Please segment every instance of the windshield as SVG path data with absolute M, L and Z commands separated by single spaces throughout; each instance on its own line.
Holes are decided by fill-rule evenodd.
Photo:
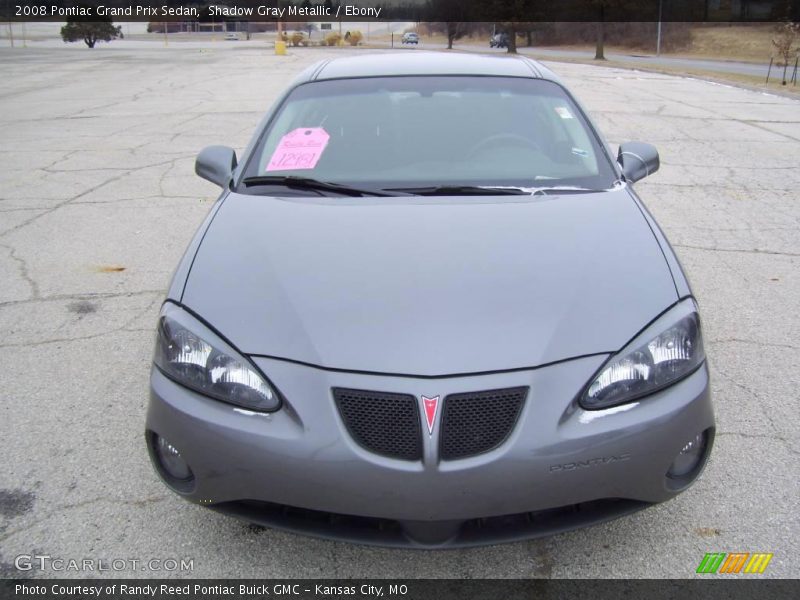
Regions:
M 285 100 L 258 143 L 243 177 L 288 176 L 377 190 L 401 190 L 428 186 L 553 187 L 567 186 L 595 189 L 611 189 L 616 177 L 596 137 L 576 105 L 559 85 L 545 80 L 504 77 L 449 76 L 384 77 L 319 81 L 297 86 Z M 242 185 L 239 190 L 248 193 L 275 193 L 261 189 Z

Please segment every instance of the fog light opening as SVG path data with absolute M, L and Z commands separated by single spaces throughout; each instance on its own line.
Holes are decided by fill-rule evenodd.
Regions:
M 706 453 L 706 449 L 708 441 L 708 433 L 705 431 L 696 435 L 686 442 L 674 460 L 668 471 L 667 476 L 674 479 L 678 479 L 686 477 L 696 471 L 701 464 Z
M 173 478 L 183 481 L 191 479 L 193 476 L 190 468 L 177 449 L 164 438 L 156 435 L 156 448 L 158 457 L 162 467 Z
M 195 477 L 190 467 L 176 446 L 164 438 L 154 433 L 151 433 L 150 443 L 152 455 L 157 468 L 163 479 L 172 487 L 178 491 L 183 492 L 192 491 Z

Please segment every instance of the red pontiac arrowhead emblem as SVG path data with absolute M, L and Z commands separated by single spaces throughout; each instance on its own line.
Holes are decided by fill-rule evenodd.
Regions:
M 427 425 L 429 431 L 429 435 L 432 435 L 432 431 L 436 416 L 440 396 L 436 396 L 431 398 L 423 395 L 422 397 Z

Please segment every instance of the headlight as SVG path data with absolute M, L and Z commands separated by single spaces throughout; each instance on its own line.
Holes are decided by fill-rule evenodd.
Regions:
M 273 411 L 280 407 L 280 398 L 271 385 L 252 363 L 197 319 L 175 305 L 166 302 L 159 320 L 154 363 L 166 376 L 187 387 L 218 400 L 257 411 Z
M 699 320 L 694 301 L 690 299 L 680 303 L 660 317 L 621 351 L 604 365 L 582 394 L 580 402 L 585 409 L 601 409 L 631 401 L 673 384 L 694 371 L 705 359 Z

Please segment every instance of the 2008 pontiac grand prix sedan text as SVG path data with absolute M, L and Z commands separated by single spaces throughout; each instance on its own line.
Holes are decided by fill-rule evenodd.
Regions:
M 585 112 L 551 71 L 525 58 L 413 53 L 354 56 L 322 63 L 304 71 L 264 119 L 239 163 L 231 148 L 209 147 L 197 157 L 196 172 L 224 189 L 178 266 L 159 320 L 145 438 L 156 469 L 168 486 L 189 500 L 257 523 L 323 536 L 386 545 L 446 546 L 479 544 L 537 536 L 606 520 L 673 497 L 690 485 L 702 470 L 714 439 L 714 420 L 697 306 L 672 248 L 630 185 L 659 168 L 656 149 L 644 143 L 622 143 L 616 160 Z

